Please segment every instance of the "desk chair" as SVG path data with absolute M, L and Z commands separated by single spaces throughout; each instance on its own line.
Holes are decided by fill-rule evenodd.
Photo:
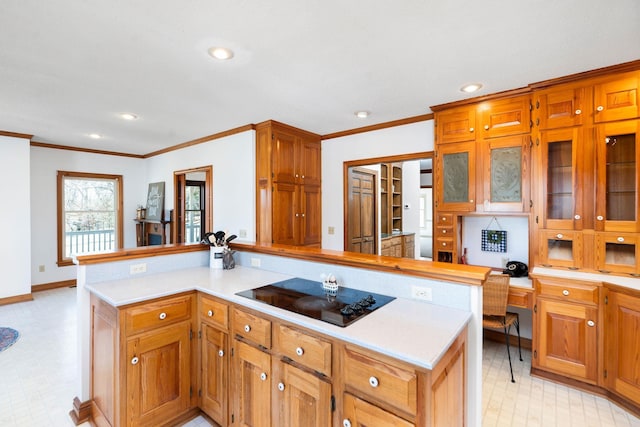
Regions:
M 519 317 L 518 313 L 507 312 L 507 304 L 509 289 L 509 282 L 510 276 L 505 274 L 499 275 L 490 274 L 483 285 L 483 328 L 496 329 L 500 329 L 504 330 L 511 374 L 511 382 L 515 384 L 510 353 L 509 338 L 509 333 L 511 325 L 515 325 L 518 337 L 518 345 L 520 361 L 522 361 L 519 324 Z

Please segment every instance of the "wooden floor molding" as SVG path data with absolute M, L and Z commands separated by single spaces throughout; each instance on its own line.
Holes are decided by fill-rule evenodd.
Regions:
M 75 278 L 70 280 L 60 281 L 56 282 L 52 282 L 41 284 L 31 286 L 31 293 L 36 292 L 60 288 L 76 286 L 77 282 Z
M 76 396 L 73 401 L 73 409 L 69 413 L 69 415 L 76 426 L 88 421 L 89 421 L 91 413 L 91 401 L 87 401 L 83 402 Z
M 32 301 L 33 297 L 31 293 L 27 294 L 19 295 L 9 297 L 1 298 L 0 299 L 0 305 L 5 305 L 22 302 L 28 301 Z

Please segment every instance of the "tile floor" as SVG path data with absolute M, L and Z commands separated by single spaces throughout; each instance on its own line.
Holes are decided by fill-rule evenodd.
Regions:
M 17 343 L 0 354 L 0 427 L 64 427 L 73 425 L 68 415 L 76 392 L 76 350 L 75 288 L 66 288 L 35 293 L 34 301 L 0 306 L 0 325 L 19 329 L 21 336 Z M 514 365 L 515 385 L 510 382 L 505 346 L 486 341 L 483 357 L 483 427 L 501 426 L 616 427 L 627 426 L 640 427 L 640 420 L 613 404 L 602 398 L 529 376 L 531 355 L 527 350 L 523 352 L 524 363 L 515 358 Z M 211 425 L 203 418 L 199 417 L 187 423 L 184 427 L 203 427 Z

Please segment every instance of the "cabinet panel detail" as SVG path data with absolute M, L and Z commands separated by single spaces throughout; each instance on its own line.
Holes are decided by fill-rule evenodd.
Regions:
M 492 203 L 499 202 L 520 202 L 522 199 L 521 184 L 522 171 L 521 164 L 522 152 L 521 147 L 508 147 L 495 149 L 491 151 L 491 188 L 490 199 Z

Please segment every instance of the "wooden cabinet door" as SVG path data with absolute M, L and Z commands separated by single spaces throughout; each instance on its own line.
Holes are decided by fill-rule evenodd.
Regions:
M 594 121 L 597 123 L 631 119 L 640 117 L 640 110 L 638 97 L 640 89 L 640 72 L 634 72 L 623 75 L 625 77 L 618 78 L 595 85 L 594 90 Z
M 475 211 L 475 203 L 476 149 L 475 140 L 471 142 L 455 143 L 438 146 L 436 154 L 436 171 L 434 175 L 436 182 L 436 209 L 446 211 Z
M 640 201 L 637 196 L 640 185 L 640 174 L 637 167 L 640 162 L 640 150 L 638 146 L 640 133 L 640 120 L 629 120 L 624 122 L 608 123 L 599 125 L 596 132 L 596 209 L 595 229 L 601 231 L 640 232 Z
M 583 237 L 582 232 L 558 230 L 541 230 L 539 242 L 540 245 L 539 250 L 540 263 L 544 266 L 565 267 L 576 269 L 583 267 Z
M 482 174 L 483 196 L 478 205 L 478 210 L 489 212 L 527 212 L 529 208 L 530 193 L 529 188 L 529 173 L 530 153 L 529 144 L 530 140 L 528 136 L 513 136 L 482 141 L 483 150 L 482 157 Z
M 581 132 L 577 127 L 564 129 L 541 132 L 540 141 L 541 166 L 539 170 L 546 171 L 541 178 L 541 191 L 537 194 L 541 200 L 543 216 L 543 227 L 548 229 L 569 230 L 579 230 L 583 228 L 583 193 L 580 179 L 581 175 L 581 161 L 584 150 L 581 146 Z
M 296 245 L 320 245 L 321 239 L 320 233 L 321 229 L 321 190 L 319 186 L 311 185 L 299 185 L 301 210 L 296 213 L 295 220 L 297 221 L 298 233 L 296 240 Z
M 317 376 L 301 370 L 283 362 L 278 363 L 278 374 L 274 373 L 274 381 L 277 381 L 275 394 L 272 412 L 274 417 L 273 426 L 290 427 L 306 426 L 311 427 L 330 427 L 332 419 L 331 384 L 324 381 Z
M 640 404 L 640 354 L 640 305 L 640 298 L 613 291 L 609 293 L 606 317 L 607 321 L 606 333 L 606 365 L 608 385 L 612 390 L 637 404 Z
M 585 111 L 585 87 L 561 87 L 539 92 L 535 95 L 535 125 L 541 130 L 554 129 L 575 126 L 583 125 L 583 117 L 589 113 Z
M 467 106 L 436 113 L 435 117 L 436 131 L 436 144 L 470 141 L 475 141 L 476 114 L 474 106 Z
M 536 320 L 534 322 L 537 332 L 534 336 L 534 358 L 538 361 L 534 365 L 553 372 L 587 382 L 596 383 L 597 379 L 597 332 L 598 312 L 596 307 L 569 303 L 542 298 L 538 298 L 535 311 Z
M 234 406 L 232 421 L 243 427 L 271 427 L 271 356 L 268 354 L 241 342 L 235 341 L 235 352 L 234 369 L 235 385 Z
M 272 204 L 273 202 L 272 243 L 292 245 L 298 244 L 298 222 L 295 214 L 299 215 L 298 200 L 298 194 L 299 186 L 295 184 L 278 182 L 273 184 Z
M 478 123 L 481 129 L 481 136 L 483 139 L 504 136 L 529 133 L 531 125 L 530 114 L 530 103 L 528 95 L 519 97 L 498 100 L 479 104 L 477 108 L 479 116 Z
M 321 185 L 321 146 L 319 142 L 301 140 L 299 144 L 299 153 L 297 157 L 298 169 L 298 182 L 305 185 Z
M 159 425 L 188 410 L 190 405 L 191 356 L 190 349 L 190 341 L 191 321 L 184 321 L 177 324 L 157 329 L 126 340 L 126 393 L 127 397 L 126 414 L 126 426 L 140 426 Z
M 628 273 L 634 275 L 640 274 L 640 235 L 633 233 L 597 232 L 595 236 L 595 268 L 600 271 L 605 272 Z
M 345 392 L 343 400 L 343 426 L 360 427 L 368 427 L 372 426 L 381 427 L 412 427 L 415 425 L 395 415 Z
M 228 380 L 229 370 L 228 338 L 227 334 L 213 327 L 203 323 L 201 330 L 202 334 L 201 355 L 201 409 L 218 424 L 223 425 L 228 425 L 227 419 L 228 405 L 228 392 L 229 382 Z
M 346 251 L 371 254 L 377 254 L 377 247 L 376 243 L 377 237 L 376 204 L 376 175 L 371 170 L 349 167 L 348 196 L 347 194 L 348 204 Z M 381 210 L 387 206 L 381 205 Z
M 273 159 L 272 163 L 273 177 L 273 181 L 281 183 L 289 183 L 294 184 L 297 182 L 296 175 L 296 165 L 297 143 L 297 139 L 295 135 L 274 129 L 272 132 L 272 151 Z

